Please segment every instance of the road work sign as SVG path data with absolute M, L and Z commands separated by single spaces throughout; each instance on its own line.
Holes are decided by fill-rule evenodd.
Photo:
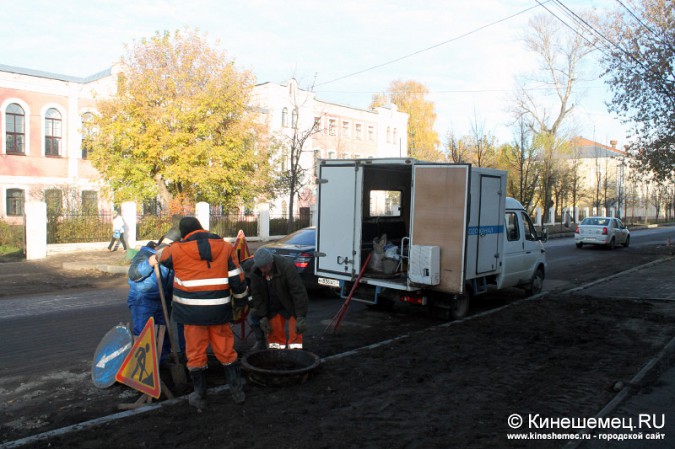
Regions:
M 154 319 L 151 316 L 121 366 L 115 377 L 116 380 L 154 398 L 159 398 L 161 391 L 161 387 L 159 377 L 159 367 L 156 347 Z
M 120 324 L 114 327 L 104 335 L 96 350 L 92 364 L 92 381 L 97 388 L 108 388 L 116 382 L 115 376 L 127 355 L 131 350 L 133 341 L 131 332 L 128 327 Z

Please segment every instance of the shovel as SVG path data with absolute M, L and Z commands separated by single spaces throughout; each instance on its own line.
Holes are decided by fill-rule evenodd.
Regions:
M 186 390 L 187 386 L 187 378 L 185 370 L 183 366 L 180 362 L 178 354 L 179 346 L 172 324 L 169 317 L 167 305 L 162 282 L 160 268 L 156 264 L 154 268 L 158 284 L 163 312 L 169 337 L 171 348 L 171 354 L 173 361 L 171 368 L 171 372 L 172 378 L 175 388 L 178 392 L 182 392 Z

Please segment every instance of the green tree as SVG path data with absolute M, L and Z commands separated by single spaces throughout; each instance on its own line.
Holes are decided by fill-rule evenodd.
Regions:
M 89 158 L 108 183 L 117 202 L 128 200 L 140 201 L 159 197 L 170 208 L 175 201 L 189 203 L 201 201 L 233 207 L 249 204 L 266 186 L 266 176 L 269 170 L 265 145 L 257 145 L 259 133 L 254 114 L 247 109 L 254 79 L 250 72 L 237 70 L 233 61 L 227 59 L 224 53 L 209 46 L 205 37 L 193 30 L 157 33 L 151 38 L 141 40 L 128 47 L 126 55 L 122 59 L 116 94 L 97 100 L 97 115 L 86 126 L 91 128 L 88 133 Z
M 409 114 L 408 131 L 408 138 L 409 156 L 418 159 L 436 161 L 443 160 L 443 155 L 439 150 L 440 140 L 438 134 L 433 128 L 437 117 L 433 103 L 425 98 L 429 90 L 422 84 L 412 80 L 406 81 L 394 80 L 385 93 L 374 95 L 370 107 L 376 107 L 391 103 L 395 104 L 401 112 Z
M 672 0 L 626 0 L 616 12 L 608 18 L 603 28 L 604 41 L 602 63 L 605 68 L 606 83 L 612 91 L 613 97 L 609 105 L 610 110 L 620 115 L 626 123 L 633 123 L 632 131 L 634 140 L 631 145 L 642 168 L 653 173 L 655 180 L 662 181 L 675 176 L 675 9 Z

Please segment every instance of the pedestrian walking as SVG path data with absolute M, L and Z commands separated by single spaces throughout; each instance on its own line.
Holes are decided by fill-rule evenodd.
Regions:
M 194 385 L 194 392 L 189 395 L 189 404 L 202 410 L 207 407 L 207 395 L 206 370 L 208 366 L 207 349 L 210 345 L 216 358 L 223 366 L 233 399 L 237 403 L 244 403 L 245 396 L 237 352 L 234 348 L 234 337 L 230 324 L 232 317 L 232 300 L 249 297 L 246 280 L 232 245 L 217 235 L 204 230 L 196 217 L 183 217 L 178 224 L 182 240 L 173 243 L 148 259 L 152 267 L 158 263 L 174 270 L 173 295 L 173 313 L 177 322 L 183 323 L 186 343 L 187 366 Z
M 250 284 L 254 313 L 259 319 L 260 327 L 267 335 L 267 344 L 269 349 L 302 349 L 303 345 L 302 335 L 306 328 L 306 319 L 309 301 L 307 292 L 294 264 L 291 260 L 271 253 L 267 248 L 261 247 L 254 253 L 254 267 L 250 273 Z
M 113 216 L 112 229 L 112 237 L 110 243 L 108 247 L 108 251 L 114 251 L 118 248 L 115 244 L 117 239 L 120 241 L 125 252 L 127 249 L 127 245 L 125 239 L 125 235 L 124 231 L 125 227 L 125 222 L 123 218 L 118 211 L 115 211 Z

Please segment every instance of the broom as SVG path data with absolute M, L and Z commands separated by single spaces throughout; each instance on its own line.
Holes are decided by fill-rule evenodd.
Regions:
M 158 263 L 154 268 L 157 280 L 162 306 L 163 313 L 165 320 L 166 326 L 169 336 L 171 348 L 171 354 L 173 361 L 171 368 L 171 375 L 176 391 L 181 392 L 185 391 L 187 387 L 187 376 L 184 368 L 179 359 L 178 352 L 179 345 L 171 322 L 169 316 L 161 277 L 161 273 Z
M 353 285 L 348 296 L 343 304 L 331 322 L 327 327 L 323 333 L 327 333 L 331 327 L 333 330 L 333 334 L 336 334 L 340 325 L 340 324 L 347 312 L 350 304 L 351 299 L 357 288 L 360 280 L 362 277 L 367 267 L 372 254 L 373 253 L 369 253 L 354 284 Z

